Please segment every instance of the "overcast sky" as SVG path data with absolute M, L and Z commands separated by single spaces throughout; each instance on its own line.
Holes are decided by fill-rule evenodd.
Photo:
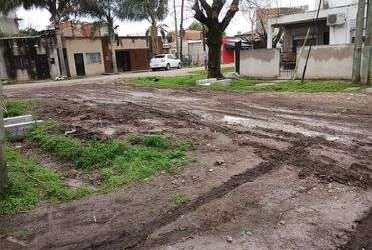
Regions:
M 19 9 L 17 12 L 17 16 L 21 19 L 20 24 L 21 28 L 31 27 L 40 30 L 44 29 L 49 23 L 50 14 L 45 10 L 35 9 L 27 11 L 23 9 Z M 145 35 L 145 30 L 149 27 L 149 23 L 145 21 L 141 22 L 131 22 L 126 21 L 122 22 L 118 22 L 119 26 L 119 35 Z M 227 29 L 227 35 L 233 35 L 239 32 L 244 32 L 249 31 L 251 26 L 247 15 L 244 11 L 240 11 L 235 17 L 232 21 Z M 314 0 L 277 0 L 281 6 L 290 6 L 309 5 L 310 9 L 314 8 Z M 174 30 L 174 19 L 173 4 L 168 7 L 172 7 L 168 17 L 162 22 L 169 26 L 169 30 Z M 186 10 L 187 9 L 185 16 L 185 27 L 187 27 L 193 20 L 188 0 L 186 0 L 187 5 Z M 177 4 L 178 13 L 177 14 L 179 17 L 180 0 L 176 0 Z

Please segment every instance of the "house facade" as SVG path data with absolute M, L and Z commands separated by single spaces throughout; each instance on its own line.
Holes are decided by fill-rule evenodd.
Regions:
M 113 53 L 115 56 L 118 72 L 145 70 L 149 69 L 150 51 L 146 36 L 133 36 L 117 37 L 113 43 L 109 40 L 107 26 L 98 26 L 91 23 L 78 23 L 66 22 L 61 25 L 62 29 L 66 65 L 68 65 L 68 72 L 70 77 L 98 75 L 108 73 L 113 73 Z
M 275 29 L 283 29 L 284 34 L 282 47 L 284 51 L 290 51 L 294 52 L 304 44 L 308 30 L 310 30 L 306 45 L 311 43 L 314 45 L 329 45 L 350 44 L 353 42 L 355 35 L 357 8 L 358 0 L 326 0 L 322 2 L 319 14 L 319 20 L 315 25 L 314 21 L 317 13 L 317 10 L 308 11 L 291 15 L 287 15 L 278 17 L 270 18 L 267 24 L 267 48 L 271 49 L 272 47 L 273 34 L 275 34 Z M 315 1 L 317 7 L 319 2 L 319 0 Z M 313 32 L 315 33 L 314 39 L 312 36 Z

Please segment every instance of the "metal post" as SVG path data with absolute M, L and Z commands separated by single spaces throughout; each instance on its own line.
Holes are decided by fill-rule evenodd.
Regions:
M 177 51 L 176 53 L 178 59 L 179 57 L 179 47 L 178 30 L 177 14 L 176 7 L 176 2 L 177 1 L 173 0 L 174 13 L 175 29 L 176 46 L 176 50 Z
M 4 127 L 3 112 L 5 109 L 5 104 L 2 85 L 0 79 L 0 194 L 4 194 L 6 190 L 8 183 L 8 177 L 7 166 L 5 156 L 5 132 Z
M 180 36 L 180 59 L 182 63 L 183 61 L 183 44 L 184 30 L 183 26 L 184 20 L 184 1 L 186 0 L 182 0 L 181 7 L 181 13 L 180 28 L 180 32 L 179 30 Z
M 356 32 L 354 50 L 353 58 L 352 79 L 353 83 L 360 83 L 361 79 L 361 62 L 362 58 L 363 42 L 364 21 L 365 13 L 365 9 L 366 1 L 364 0 L 359 0 L 358 6 L 358 10 L 356 24 Z
M 318 25 L 319 16 L 322 2 L 322 0 L 320 0 L 319 3 L 319 4 L 316 17 L 314 21 L 314 23 L 312 35 L 312 39 L 313 41 L 315 36 L 316 30 L 316 29 Z M 302 76 L 301 83 L 304 83 L 304 81 L 306 73 L 308 63 L 310 55 L 312 48 L 312 44 L 311 42 L 309 48 L 308 53 L 306 59 Z
M 236 73 L 240 74 L 240 54 L 242 42 L 240 41 L 235 43 L 235 69 Z

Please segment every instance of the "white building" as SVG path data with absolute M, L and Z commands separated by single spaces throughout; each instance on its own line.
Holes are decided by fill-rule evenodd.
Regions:
M 7 15 L 0 14 L 0 34 L 5 35 L 11 35 L 18 34 L 19 32 L 18 23 L 18 19 L 16 16 L 15 12 L 12 12 Z
M 314 21 L 318 10 L 313 10 L 302 13 L 277 17 L 269 19 L 268 26 L 268 48 L 272 48 L 272 38 L 275 33 L 275 29 L 282 28 L 284 32 L 283 45 L 283 50 L 295 52 L 298 47 L 303 45 L 308 29 L 311 28 L 310 35 L 307 40 L 307 44 L 313 43 L 313 45 L 326 45 L 349 44 L 353 42 L 355 35 L 357 8 L 358 0 L 322 0 L 321 9 L 319 15 L 319 19 L 315 31 L 315 38 L 312 40 L 312 34 L 314 25 Z M 315 0 L 315 6 L 319 6 L 319 0 Z

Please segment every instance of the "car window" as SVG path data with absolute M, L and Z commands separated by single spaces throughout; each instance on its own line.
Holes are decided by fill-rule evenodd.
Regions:
M 153 58 L 164 58 L 166 56 L 164 55 L 157 55 Z

